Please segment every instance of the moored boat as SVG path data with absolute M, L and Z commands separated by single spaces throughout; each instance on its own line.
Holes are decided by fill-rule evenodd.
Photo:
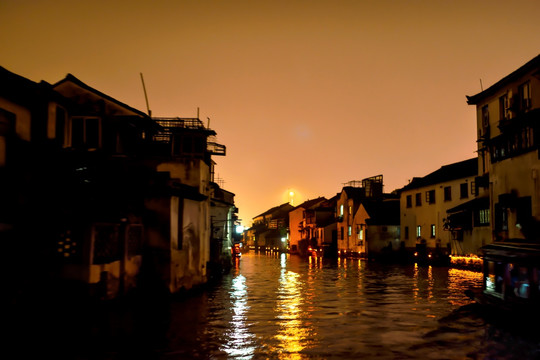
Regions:
M 515 315 L 532 316 L 536 317 L 540 315 L 540 242 L 529 241 L 522 239 L 513 239 L 487 245 L 481 248 L 483 260 L 483 285 L 481 289 L 466 291 L 466 295 L 478 303 L 486 306 L 493 310 L 504 312 L 513 316 Z

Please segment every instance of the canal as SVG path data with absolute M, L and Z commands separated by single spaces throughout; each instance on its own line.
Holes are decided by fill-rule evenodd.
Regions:
M 56 358 L 112 360 L 121 359 L 154 359 L 173 360 L 196 359 L 280 360 L 317 359 L 540 359 L 540 328 L 532 329 L 519 319 L 510 325 L 487 316 L 463 294 L 467 288 L 481 286 L 481 273 L 449 268 L 383 264 L 355 259 L 330 260 L 318 258 L 303 259 L 289 255 L 244 254 L 231 271 L 211 286 L 172 299 L 159 288 L 152 289 L 144 296 L 106 305 L 81 304 L 68 298 L 40 307 L 31 302 L 21 312 L 11 311 L 15 326 L 4 336 L 21 358 L 52 356 Z M 40 356 L 26 356 L 30 351 Z
M 386 265 L 355 259 L 345 259 L 330 261 L 316 258 L 304 259 L 288 255 L 245 254 L 230 274 L 226 275 L 218 285 L 210 290 L 181 302 L 174 302 L 170 310 L 172 318 L 167 334 L 167 344 L 160 353 L 161 359 L 430 359 L 526 359 L 539 357 L 538 336 L 492 323 L 480 315 L 477 308 L 463 293 L 468 288 L 482 286 L 480 273 L 450 268 Z

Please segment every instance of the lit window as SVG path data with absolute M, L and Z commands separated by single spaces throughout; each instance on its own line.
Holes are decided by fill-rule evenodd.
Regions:
M 344 206 L 342 203 L 340 206 L 340 216 L 343 216 L 344 214 Z
M 432 224 L 431 227 L 431 238 L 435 238 L 436 236 L 436 228 L 434 224 Z
M 351 236 L 352 234 L 352 226 L 349 225 L 348 228 L 348 236 Z
M 430 204 L 434 204 L 435 202 L 435 190 L 429 190 L 431 191 L 426 191 L 426 203 Z
M 416 235 L 418 238 L 421 237 L 421 227 L 422 226 L 418 225 L 416 231 L 417 229 L 416 234 Z

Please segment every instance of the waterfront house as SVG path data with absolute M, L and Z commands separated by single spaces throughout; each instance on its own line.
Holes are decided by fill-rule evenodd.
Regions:
M 337 201 L 341 194 L 336 194 L 335 196 L 321 203 L 314 209 L 315 215 L 315 235 L 318 248 L 323 250 L 323 255 L 327 257 L 335 257 L 337 254 L 337 230 L 336 207 Z
M 477 158 L 472 158 L 463 161 L 443 166 L 437 170 L 423 177 L 416 177 L 407 185 L 400 190 L 400 214 L 401 238 L 407 251 L 413 254 L 418 248 L 422 248 L 425 253 L 439 253 L 445 256 L 452 254 L 463 255 L 478 247 L 470 232 L 468 237 L 464 237 L 464 233 L 467 229 L 448 226 L 449 215 L 447 211 L 454 209 L 451 214 L 455 213 L 458 206 L 477 198 L 475 190 L 475 179 L 477 175 Z
M 540 153 L 539 149 L 540 129 L 540 56 L 539 55 L 483 91 L 473 96 L 467 96 L 467 104 L 476 106 L 476 116 L 478 140 L 478 176 L 476 183 L 479 193 L 487 199 L 479 214 L 475 215 L 475 221 L 487 225 L 491 231 L 482 241 L 482 245 L 493 241 L 528 238 L 538 240 L 540 233 L 538 225 L 540 218 Z
M 383 261 L 396 259 L 399 252 L 402 248 L 400 237 L 400 203 L 399 196 L 394 194 L 383 194 L 383 196 L 373 199 L 363 199 L 354 217 L 353 234 L 354 232 L 362 256 L 369 258 Z
M 289 212 L 289 248 L 290 253 L 299 253 L 300 255 L 304 255 L 308 253 L 308 248 L 314 249 L 318 249 L 316 226 L 316 209 L 324 202 L 328 200 L 322 196 L 315 199 L 308 200 L 297 206 Z
M 268 210 L 253 218 L 252 231 L 250 233 L 254 234 L 251 245 L 257 251 L 273 251 L 286 252 L 288 248 L 288 242 L 289 212 L 294 208 L 290 203 L 285 203 Z
M 337 215 L 337 230 L 338 234 L 337 243 L 338 254 L 345 256 L 366 256 L 367 252 L 367 244 L 364 239 L 366 226 L 365 220 L 368 216 L 365 212 L 357 214 L 362 202 L 371 199 L 379 199 L 383 197 L 383 176 L 379 175 L 358 181 L 351 181 L 344 184 L 339 198 L 336 203 Z
M 88 285 L 88 290 L 97 296 L 107 299 L 116 297 L 137 287 L 138 276 L 141 267 L 144 237 L 144 193 L 153 171 L 140 161 L 144 152 L 151 144 L 152 137 L 160 127 L 147 115 L 84 83 L 69 73 L 64 79 L 52 85 L 53 89 L 76 105 L 68 110 L 68 116 L 56 116 L 48 125 L 49 135 L 54 137 L 61 150 L 57 157 L 62 166 L 50 171 L 65 177 L 59 183 L 65 187 L 59 192 L 57 201 L 62 205 L 58 211 L 57 232 L 57 255 L 62 258 L 60 278 L 74 280 Z
M 234 244 L 234 240 L 233 236 L 235 231 L 235 225 L 237 221 L 237 214 L 238 210 L 235 206 L 234 201 L 234 194 L 221 188 L 217 183 L 211 181 L 210 212 L 211 229 L 210 250 L 210 265 L 216 275 L 221 272 L 226 271 L 232 266 L 232 253 Z
M 172 293 L 205 283 L 210 275 L 208 268 L 211 261 L 212 220 L 211 205 L 212 189 L 216 190 L 213 177 L 215 163 L 211 160 L 213 155 L 224 156 L 226 152 L 225 146 L 214 142 L 215 131 L 207 128 L 199 118 L 153 118 L 162 129 L 153 137 L 152 148 L 145 157 L 146 163 L 154 169 L 160 177 L 153 187 L 153 191 L 146 198 L 147 221 L 145 222 L 148 247 L 153 262 L 159 269 L 158 273 Z M 227 196 L 227 203 L 232 200 L 231 196 Z M 231 209 L 226 204 L 227 212 Z M 215 196 L 221 196 L 214 191 Z

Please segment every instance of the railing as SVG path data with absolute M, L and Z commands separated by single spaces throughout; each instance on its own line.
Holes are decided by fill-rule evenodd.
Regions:
M 196 118 L 178 118 L 180 117 L 172 118 L 158 117 L 154 117 L 153 120 L 155 121 L 167 131 L 169 131 L 175 128 L 198 129 L 206 129 L 204 125 L 200 119 Z

